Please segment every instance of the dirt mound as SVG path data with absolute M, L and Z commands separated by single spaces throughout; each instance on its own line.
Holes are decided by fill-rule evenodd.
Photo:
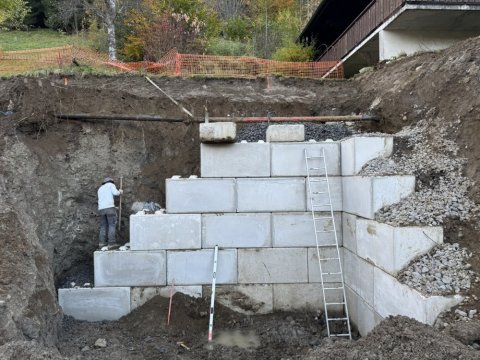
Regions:
M 470 348 L 451 337 L 436 331 L 431 327 L 405 317 L 392 317 L 385 320 L 380 324 L 366 337 L 354 342 L 325 340 L 321 346 L 312 351 L 305 359 L 310 360 L 325 358 L 333 360 L 359 360 L 370 359 L 409 360 L 432 359 L 438 360 L 465 359 L 479 359 L 479 352 Z

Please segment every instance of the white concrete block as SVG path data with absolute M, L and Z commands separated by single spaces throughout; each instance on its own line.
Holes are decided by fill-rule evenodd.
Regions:
M 166 284 L 166 256 L 165 251 L 109 251 L 105 252 L 99 251 L 94 252 L 94 261 L 95 287 L 110 286 L 157 286 Z
M 414 258 L 425 253 L 438 244 L 443 243 L 443 231 L 442 227 L 395 227 L 369 220 L 358 219 L 356 225 L 356 234 L 358 255 L 374 264 L 390 274 L 394 275 L 410 263 Z
M 131 311 L 143 305 L 154 297 L 159 296 L 169 298 L 173 288 L 173 293 L 182 293 L 189 296 L 196 298 L 202 297 L 202 286 L 167 286 L 163 287 L 135 287 L 131 288 Z
M 343 212 L 342 215 L 342 234 L 343 246 L 355 254 L 357 253 L 356 229 L 356 223 L 357 217 L 351 214 Z
M 273 285 L 265 284 L 258 284 L 254 285 L 221 285 L 216 287 L 216 301 L 225 306 L 237 312 L 248 315 L 252 315 L 265 314 L 273 312 Z M 211 286 L 204 286 L 204 296 L 209 298 L 211 295 Z
M 369 332 L 373 330 L 377 324 L 381 321 L 381 317 L 378 316 L 373 309 L 373 307 L 368 304 L 357 294 L 350 288 L 346 285 L 346 292 L 349 315 L 351 322 L 357 329 L 362 336 L 366 336 Z
M 425 299 L 426 317 L 426 323 L 430 325 L 434 324 L 440 313 L 450 310 L 453 307 L 461 303 L 464 299 L 464 297 L 460 295 L 454 295 L 452 296 L 435 296 L 429 297 Z
M 337 142 L 329 142 L 327 143 L 297 143 L 271 144 L 271 170 L 272 176 L 307 176 L 307 172 L 305 158 L 305 149 L 309 156 L 321 156 L 324 149 L 328 176 L 337 176 L 341 175 L 340 166 L 340 144 Z M 323 170 L 310 170 L 310 176 L 324 175 L 324 164 L 323 159 L 310 159 L 309 162 L 310 167 L 320 168 Z
M 110 321 L 117 320 L 131 311 L 130 298 L 130 287 L 110 287 L 108 288 L 89 288 L 67 289 L 59 289 L 58 293 L 59 303 L 65 315 L 71 316 L 78 320 L 93 321 L 102 321 L 106 320 Z
M 268 284 L 275 283 L 304 283 L 308 282 L 307 258 L 307 248 L 277 248 L 273 249 L 238 249 L 238 282 L 245 284 L 253 284 L 264 283 Z
M 333 207 L 333 211 L 343 211 L 343 200 L 342 177 L 329 177 L 329 181 L 330 193 L 331 198 Z M 324 194 L 312 194 L 313 201 L 314 205 L 322 205 L 329 204 L 330 200 L 327 191 L 328 187 L 326 182 L 314 182 L 310 181 L 312 188 L 312 192 L 327 192 Z M 306 190 L 307 198 L 306 202 L 307 204 L 307 210 L 311 210 L 310 194 L 308 188 L 308 180 Z M 317 207 L 314 209 L 317 211 L 330 211 L 330 206 L 326 205 L 327 206 Z M 313 179 L 319 179 L 317 178 L 310 178 Z
M 380 157 L 387 157 L 391 155 L 393 151 L 393 137 L 355 137 L 341 141 L 341 152 L 342 162 L 341 167 L 343 176 L 358 174 L 365 164 L 371 160 Z
M 215 123 L 201 123 L 199 127 L 199 134 L 201 142 L 208 143 L 231 143 L 235 141 L 236 137 L 236 124 L 233 122 L 217 122 Z
M 306 211 L 305 178 L 259 178 L 255 179 L 237 179 L 238 212 L 267 212 Z
M 415 176 L 396 176 L 374 177 L 342 177 L 343 187 L 343 211 L 369 219 L 373 219 L 376 212 L 385 206 L 393 204 L 398 202 L 412 193 L 415 188 Z
M 185 251 L 167 251 L 168 284 L 183 285 L 196 285 L 211 284 L 213 273 L 214 250 L 209 250 Z M 237 284 L 237 250 L 228 249 L 226 250 L 219 250 L 217 262 L 217 276 L 216 278 L 217 284 Z
M 309 283 L 321 282 L 320 273 L 320 268 L 318 260 L 317 252 L 317 248 L 308 248 L 308 261 Z M 339 247 L 340 262 L 336 260 L 321 261 L 322 272 L 340 272 L 340 268 L 342 260 L 343 254 L 343 249 Z M 319 248 L 320 255 L 321 259 L 332 258 L 337 258 L 338 256 L 336 248 L 332 247 L 333 248 Z M 324 275 L 323 280 L 329 283 L 338 282 L 342 282 L 342 279 L 340 275 Z
M 345 285 L 345 290 L 346 298 L 351 325 L 353 325 L 358 328 L 358 316 L 357 309 L 358 305 L 359 297 L 348 285 Z
M 312 284 L 273 284 L 273 295 L 274 301 L 273 303 L 274 311 L 288 311 L 304 309 L 313 311 L 320 310 L 324 310 L 322 290 L 321 284 L 317 283 Z M 339 296 L 338 294 L 326 294 L 327 302 L 340 302 L 343 296 Z M 328 308 L 331 310 L 332 306 Z
M 201 214 L 180 214 L 142 215 L 130 215 L 130 245 L 132 250 L 152 250 L 175 249 L 197 249 L 201 248 Z
M 202 177 L 270 177 L 270 144 L 264 143 L 236 143 L 234 144 L 211 145 L 205 144 L 201 144 L 201 173 Z
M 374 266 L 367 262 L 345 248 L 343 249 L 344 263 L 344 273 L 345 283 L 357 294 L 369 304 L 373 305 L 374 299 Z
M 166 209 L 168 213 L 206 213 L 229 212 L 236 212 L 235 179 L 166 179 Z
M 267 129 L 266 134 L 266 138 L 267 142 L 303 142 L 305 139 L 305 134 L 304 125 L 270 125 Z
M 311 247 L 316 246 L 316 241 L 315 237 L 313 221 L 311 212 L 303 213 L 276 213 L 272 214 L 273 236 L 273 247 Z M 318 233 L 318 237 L 319 245 L 335 244 L 334 233 Z M 341 213 L 334 213 L 334 219 L 337 231 L 337 237 L 339 245 L 342 246 L 342 226 Z M 316 220 L 318 230 L 329 230 L 333 228 L 331 219 Z M 318 217 L 325 217 L 330 216 L 330 213 L 318 213 Z
M 271 213 L 239 213 L 235 214 L 208 214 L 202 216 L 202 248 L 213 248 L 216 244 L 223 248 L 265 247 L 271 247 L 272 242 L 271 231 Z

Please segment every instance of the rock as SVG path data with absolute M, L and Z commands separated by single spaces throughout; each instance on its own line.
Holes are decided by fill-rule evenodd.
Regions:
M 458 322 L 452 325 L 448 333 L 459 341 L 466 345 L 471 345 L 476 342 L 476 344 L 480 342 L 480 320 L 473 320 L 466 322 Z
M 462 317 L 467 317 L 467 313 L 459 309 L 457 309 L 456 308 L 455 313 Z
M 473 318 L 476 313 L 477 315 L 477 310 L 475 309 L 473 309 L 469 311 L 468 316 L 468 317 L 472 319 Z
M 98 338 L 100 339 L 97 339 L 94 345 L 95 347 L 100 348 L 105 348 L 107 347 L 107 343 L 106 339 L 102 338 Z
M 90 347 L 89 346 L 85 346 L 80 350 L 83 352 L 89 351 L 90 349 Z

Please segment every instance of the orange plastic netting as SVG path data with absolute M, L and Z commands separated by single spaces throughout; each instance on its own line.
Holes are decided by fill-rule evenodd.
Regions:
M 98 68 L 122 72 L 140 72 L 171 76 L 187 77 L 192 76 L 252 78 L 260 76 L 275 75 L 291 77 L 340 79 L 344 76 L 342 64 L 336 61 L 312 62 L 285 62 L 261 59 L 252 57 L 220 56 L 185 54 L 179 54 L 174 48 L 157 62 L 131 62 L 109 61 L 107 56 L 86 48 L 70 46 L 56 48 L 16 51 L 0 52 L 0 75 L 15 74 L 40 69 L 60 68 L 71 65 L 74 60 L 78 64 Z

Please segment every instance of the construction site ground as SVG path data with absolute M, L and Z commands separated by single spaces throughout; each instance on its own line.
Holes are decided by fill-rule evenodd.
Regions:
M 156 298 L 117 322 L 95 323 L 79 322 L 63 316 L 56 299 L 56 288 L 75 280 L 79 284 L 91 278 L 92 256 L 97 244 L 96 190 L 105 174 L 124 177 L 124 205 L 127 209 L 136 201 L 153 201 L 165 205 L 164 179 L 176 175 L 199 175 L 199 152 L 198 123 L 173 123 L 57 120 L 55 113 L 144 114 L 182 117 L 181 110 L 140 76 L 99 77 L 78 75 L 67 77 L 57 75 L 0 79 L 0 127 L 3 135 L 0 144 L 0 228 L 2 235 L 0 258 L 0 359 L 49 359 L 64 358 L 95 359 L 205 359 L 209 358 L 334 359 L 480 359 L 480 328 L 478 319 L 466 319 L 453 309 L 432 327 L 404 318 L 387 319 L 368 336 L 349 343 L 324 339 L 324 328 L 316 313 L 302 312 L 252 316 L 240 315 L 218 305 L 215 330 L 216 342 L 211 350 L 206 345 L 208 297 L 196 300 L 177 294 L 173 301 L 172 325 L 166 326 L 167 299 Z M 447 202 L 448 210 L 437 214 L 438 204 L 418 204 L 418 214 L 430 211 L 445 229 L 445 241 L 458 244 L 473 254 L 468 261 L 476 274 L 480 273 L 480 244 L 478 234 L 480 191 L 477 185 L 480 175 L 480 96 L 480 39 L 475 37 L 444 51 L 399 59 L 346 81 L 320 81 L 279 78 L 254 80 L 154 78 L 161 87 L 197 116 L 202 116 L 206 105 L 211 116 L 264 116 L 269 112 L 277 116 L 324 115 L 341 115 L 372 112 L 382 121 L 343 125 L 319 125 L 310 129 L 310 136 L 318 140 L 337 139 L 359 132 L 380 132 L 394 134 L 408 126 L 410 130 L 395 138 L 395 161 L 403 162 L 422 147 L 412 147 L 407 140 L 411 134 L 422 132 L 419 141 L 432 152 L 461 161 L 459 176 L 469 183 L 466 188 L 452 188 L 448 196 L 458 196 L 458 201 Z M 450 165 L 444 162 L 438 165 L 413 167 L 419 183 L 419 192 L 438 189 Z M 459 307 L 466 311 L 480 309 L 480 285 L 472 280 L 470 291 L 461 290 L 469 298 Z M 265 126 L 249 126 L 239 130 L 244 139 L 256 140 L 264 136 Z M 382 220 L 405 222 L 392 216 L 410 208 L 408 202 L 380 213 Z M 122 217 L 121 242 L 128 241 L 128 210 Z M 368 171 L 383 173 L 388 165 L 380 164 Z M 94 347 L 99 338 L 106 338 L 106 347 Z

